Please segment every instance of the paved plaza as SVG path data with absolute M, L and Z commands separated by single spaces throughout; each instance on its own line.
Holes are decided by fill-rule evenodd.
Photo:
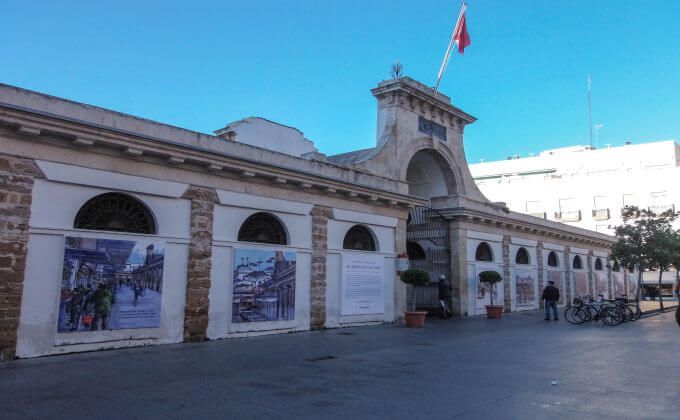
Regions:
M 394 324 L 164 346 L 97 352 L 0 363 L 0 404 L 3 408 L 3 418 L 339 418 L 439 419 L 462 418 L 633 418 L 676 419 L 680 410 L 680 366 L 677 355 L 680 348 L 680 331 L 670 312 L 642 318 L 639 322 L 608 327 L 597 324 L 575 326 L 563 322 L 544 321 L 538 311 L 508 314 L 500 321 L 477 318 L 450 320 L 429 319 L 425 329 L 410 329 Z

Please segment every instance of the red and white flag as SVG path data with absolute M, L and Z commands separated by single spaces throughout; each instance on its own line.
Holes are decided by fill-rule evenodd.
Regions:
M 450 58 L 453 45 L 458 44 L 458 52 L 463 55 L 464 49 L 471 44 L 471 40 L 467 30 L 466 17 L 466 8 L 467 4 L 463 2 L 459 16 L 457 21 L 449 44 L 443 61 L 439 71 L 435 88 L 435 92 L 437 90 L 442 76 Z

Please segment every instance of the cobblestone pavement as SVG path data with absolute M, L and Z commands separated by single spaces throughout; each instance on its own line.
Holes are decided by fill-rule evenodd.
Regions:
M 541 312 L 536 311 L 504 315 L 502 321 L 477 318 L 458 320 L 429 319 L 425 329 L 408 329 L 399 325 L 385 325 L 89 353 L 0 363 L 0 405 L 3 419 L 20 418 L 296 418 L 367 419 L 536 418 L 630 418 L 677 419 L 680 408 L 680 366 L 677 355 L 680 345 L 680 331 L 670 312 L 643 318 L 639 321 L 609 328 L 600 324 L 577 325 L 543 320 Z

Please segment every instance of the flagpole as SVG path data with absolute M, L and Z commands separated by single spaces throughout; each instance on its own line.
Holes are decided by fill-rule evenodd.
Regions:
M 591 100 L 591 78 L 589 73 L 587 78 L 588 86 L 588 108 L 589 130 L 589 138 L 591 149 L 593 145 L 592 115 Z
M 464 13 L 466 8 L 466 1 L 464 0 L 461 5 L 461 9 L 457 20 L 453 30 L 452 35 L 439 71 L 436 84 L 433 91 L 437 92 L 443 73 L 450 58 L 451 53 L 451 49 L 455 41 L 454 37 L 455 37 L 456 28 L 458 27 L 460 20 Z

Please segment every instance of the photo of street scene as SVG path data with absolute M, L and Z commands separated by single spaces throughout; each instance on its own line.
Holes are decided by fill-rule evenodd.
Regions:
M 597 297 L 601 296 L 605 299 L 609 299 L 609 294 L 606 275 L 597 273 L 595 275 L 595 296 Z
M 270 251 L 251 249 L 235 249 L 234 258 L 233 293 L 232 322 L 257 322 L 283 320 L 292 320 L 295 316 L 296 252 Z
M 522 307 L 535 305 L 536 301 L 536 295 L 534 283 L 534 279 L 530 273 L 524 274 L 516 274 L 516 288 L 515 292 L 518 306 Z
M 624 282 L 623 276 L 621 275 L 618 275 L 614 276 L 614 288 L 615 298 L 625 297 Z
M 164 249 L 163 245 L 146 241 L 134 241 L 71 237 L 66 237 L 63 267 L 58 326 L 58 332 L 94 331 L 160 327 L 160 320 Z
M 574 296 L 579 297 L 587 295 L 590 295 L 588 284 L 587 273 L 583 272 L 574 272 Z

